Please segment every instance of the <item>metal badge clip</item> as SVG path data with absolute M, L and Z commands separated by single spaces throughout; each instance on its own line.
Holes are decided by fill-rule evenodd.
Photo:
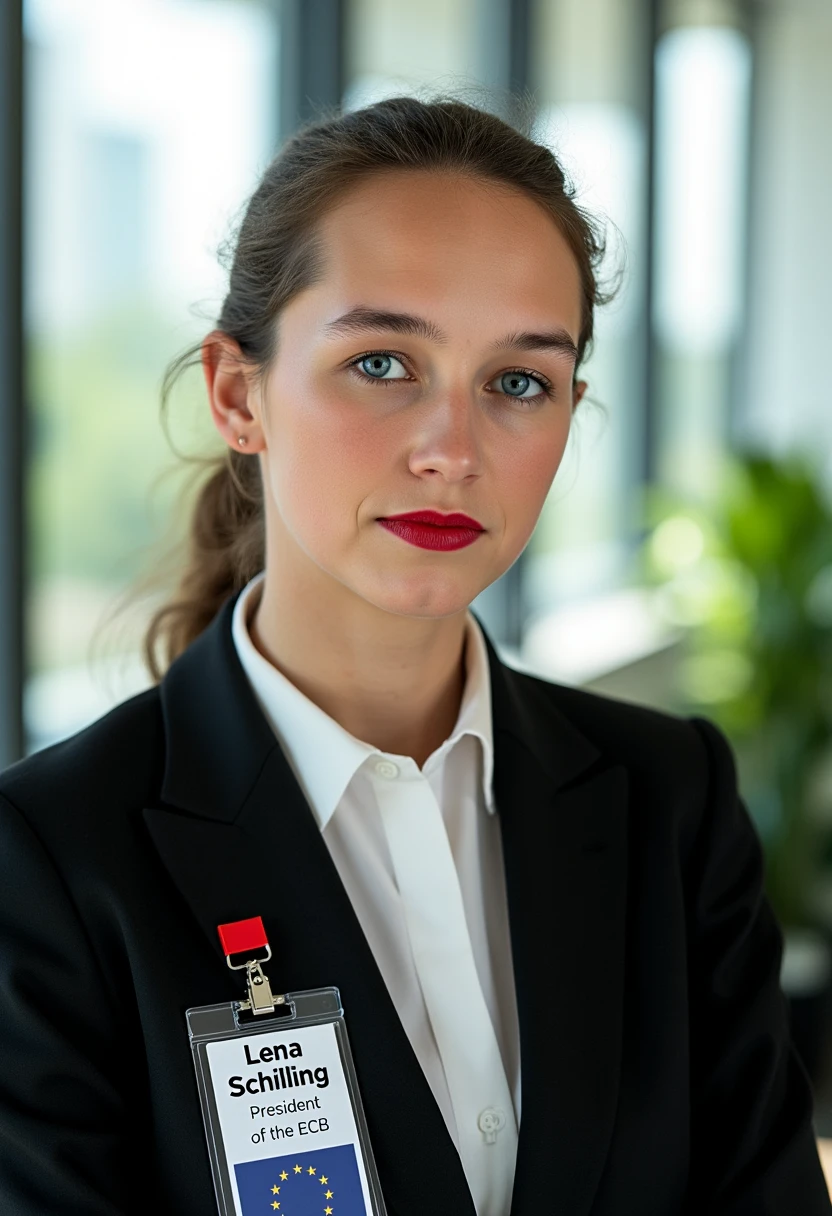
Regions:
M 261 964 L 271 958 L 271 948 L 266 944 L 266 955 L 261 959 L 254 958 L 239 964 L 233 964 L 228 957 L 226 962 L 231 970 L 246 970 L 246 980 L 247 998 L 239 1003 L 240 1010 L 249 1010 L 255 1015 L 274 1012 L 276 1006 L 285 1004 L 285 995 L 273 995 L 268 977 L 263 972 Z
M 255 917 L 218 926 L 218 931 L 229 968 L 233 970 L 246 970 L 247 999 L 239 1002 L 239 1009 L 249 1011 L 254 1015 L 274 1013 L 276 1006 L 286 1005 L 285 995 L 273 995 L 268 977 L 264 974 L 261 964 L 270 960 L 272 953 L 261 918 Z M 231 963 L 231 955 L 265 948 L 265 954 L 261 957 L 252 957 L 242 963 Z
M 264 974 L 259 960 L 252 960 L 245 963 L 248 999 L 240 1003 L 240 1008 L 249 1010 L 255 1015 L 274 1012 L 276 1006 L 285 1005 L 285 995 L 273 995 L 268 977 Z

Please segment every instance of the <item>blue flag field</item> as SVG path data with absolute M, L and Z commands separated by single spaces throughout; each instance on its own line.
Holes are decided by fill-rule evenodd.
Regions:
M 348 1144 L 333 1147 L 238 1164 L 234 1166 L 243 1216 L 369 1216 L 364 1202 L 354 1146 Z

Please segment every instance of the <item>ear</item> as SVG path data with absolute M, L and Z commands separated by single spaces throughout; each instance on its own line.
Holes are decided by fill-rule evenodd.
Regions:
M 588 382 L 583 380 L 574 382 L 573 387 L 573 399 L 572 412 L 574 413 L 584 394 L 588 386 Z
M 219 433 L 231 449 L 246 454 L 259 452 L 265 448 L 259 410 L 259 398 L 252 376 L 251 366 L 244 358 L 238 343 L 220 330 L 214 330 L 203 339 L 201 355 L 212 418 Z

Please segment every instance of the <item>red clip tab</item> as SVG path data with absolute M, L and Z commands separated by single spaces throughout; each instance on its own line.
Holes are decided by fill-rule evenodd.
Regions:
M 224 952 L 227 957 L 233 954 L 255 951 L 260 948 L 268 946 L 268 940 L 262 920 L 260 916 L 216 926 Z

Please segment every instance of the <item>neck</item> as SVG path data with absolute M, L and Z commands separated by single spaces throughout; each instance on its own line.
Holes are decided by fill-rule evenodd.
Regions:
M 355 737 L 384 752 L 412 757 L 421 768 L 429 756 L 450 736 L 458 717 L 466 680 L 465 649 L 466 610 L 440 619 L 413 618 L 388 613 L 356 599 L 351 612 L 342 604 L 335 613 L 320 596 L 286 595 L 268 569 L 257 601 L 249 612 L 248 629 L 255 648 L 305 695 Z

